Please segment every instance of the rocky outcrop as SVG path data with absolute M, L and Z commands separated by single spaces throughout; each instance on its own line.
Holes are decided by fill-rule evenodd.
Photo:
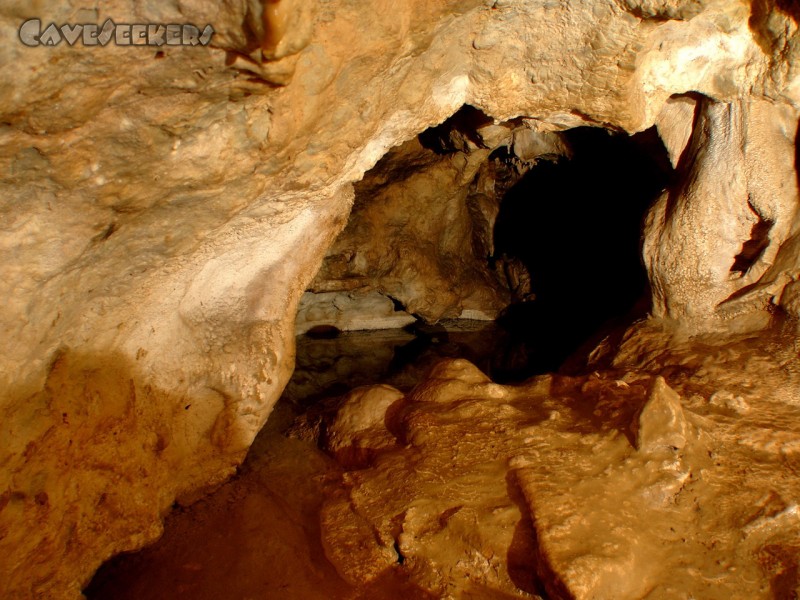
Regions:
M 789 163 L 780 148 L 791 148 L 800 90 L 796 57 L 796 15 L 782 3 L 712 0 L 699 4 L 599 0 L 562 3 L 507 1 L 373 3 L 369 8 L 332 0 L 313 5 L 291 1 L 223 3 L 196 0 L 154 4 L 114 0 L 97 9 L 53 2 L 11 3 L 0 9 L 0 76 L 9 84 L 0 88 L 3 229 L 0 233 L 0 278 L 7 308 L 2 312 L 0 503 L 0 579 L 5 597 L 74 597 L 103 559 L 156 538 L 161 515 L 177 497 L 229 475 L 264 422 L 292 371 L 296 306 L 350 212 L 354 183 L 388 151 L 470 104 L 502 123 L 524 115 L 550 131 L 587 124 L 635 132 L 653 125 L 669 97 L 691 91 L 704 97 L 700 128 L 693 133 L 691 174 L 671 195 L 676 210 L 657 208 L 648 238 L 662 246 L 650 262 L 661 312 L 678 318 L 713 315 L 721 301 L 779 296 L 794 277 L 793 185 L 775 189 Z M 16 35 L 21 22 L 34 16 L 53 23 L 211 23 L 216 32 L 209 46 L 25 46 Z M 710 189 L 722 208 L 735 210 L 736 236 L 724 238 L 719 253 L 705 254 L 713 228 L 694 238 L 685 232 L 692 214 L 707 224 L 715 208 L 690 200 Z M 726 260 L 759 219 L 771 223 L 766 248 L 733 284 L 724 280 Z M 742 166 L 717 194 L 707 178 L 730 173 L 715 158 Z M 789 286 L 782 304 L 795 307 L 797 293 Z M 696 299 L 675 290 L 697 290 Z
M 363 585 L 394 571 L 435 597 L 525 597 L 542 592 L 551 598 L 776 598 L 797 587 L 797 486 L 792 466 L 798 447 L 797 415 L 798 371 L 794 348 L 795 324 L 775 327 L 761 338 L 745 335 L 722 343 L 714 336 L 677 340 L 673 331 L 650 324 L 636 331 L 624 345 L 614 368 L 579 377 L 539 376 L 519 386 L 496 386 L 465 360 L 442 363 L 416 388 L 399 401 L 384 386 L 363 390 L 342 406 L 350 422 L 359 399 L 371 394 L 389 407 L 383 419 L 375 418 L 376 401 L 362 408 L 375 448 L 370 462 L 354 464 L 339 441 L 330 450 L 346 468 L 338 495 L 330 493 L 322 508 L 322 533 L 328 557 L 345 580 Z M 627 369 L 638 343 L 671 349 L 651 354 L 647 372 Z M 358 437 L 352 437 L 351 451 L 362 448 Z M 394 445 L 385 440 L 391 432 L 397 440 Z
M 677 185 L 666 192 L 650 211 L 645 229 L 644 253 L 653 289 L 654 314 L 684 320 L 705 320 L 766 306 L 786 283 L 764 274 L 776 263 L 779 250 L 795 227 L 798 193 L 793 161 L 797 115 L 786 106 L 763 100 L 721 104 L 706 99 L 698 102 L 696 119 L 684 112 L 683 121 L 694 120 L 692 139 L 680 155 Z M 789 276 L 784 263 L 781 274 Z

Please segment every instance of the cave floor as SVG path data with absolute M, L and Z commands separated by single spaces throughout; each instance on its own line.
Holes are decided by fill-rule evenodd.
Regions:
M 105 565 L 86 593 L 91 598 L 507 598 L 519 597 L 633 598 L 793 598 L 798 591 L 800 555 L 800 369 L 795 325 L 780 322 L 764 333 L 689 338 L 650 321 L 634 326 L 601 369 L 581 375 L 543 374 L 516 385 L 496 385 L 468 361 L 450 358 L 432 368 L 423 382 L 373 418 L 363 411 L 363 399 L 348 395 L 340 406 L 325 401 L 306 407 L 299 401 L 319 379 L 302 370 L 255 443 L 238 476 L 192 506 L 178 509 L 168 517 L 164 536 L 156 545 Z M 412 382 L 409 370 L 395 372 L 401 389 Z M 376 407 L 382 398 L 398 398 L 384 388 L 375 391 Z M 328 354 L 317 345 L 317 364 Z M 361 419 L 341 419 L 346 410 Z
M 368 585 L 352 585 L 343 580 L 325 556 L 321 541 L 319 515 L 326 489 L 341 478 L 344 468 L 317 447 L 316 441 L 287 436 L 287 429 L 310 408 L 358 386 L 388 382 L 406 391 L 419 382 L 432 364 L 446 357 L 467 357 L 497 378 L 521 378 L 529 373 L 525 346 L 508 340 L 506 333 L 490 324 L 473 322 L 430 328 L 416 335 L 403 330 L 352 332 L 330 338 L 298 337 L 297 368 L 285 392 L 252 447 L 238 474 L 209 495 L 187 507 L 177 506 L 166 519 L 164 536 L 155 544 L 139 552 L 118 556 L 104 565 L 84 592 L 89 599 L 216 599 L 222 598 L 379 599 L 434 597 L 409 582 L 402 570 L 395 568 Z
M 229 599 L 264 598 L 330 599 L 408 598 L 407 584 L 401 576 L 390 573 L 383 580 L 359 589 L 345 582 L 326 558 L 320 541 L 319 512 L 326 480 L 338 478 L 343 470 L 310 442 L 288 438 L 281 433 L 295 416 L 292 406 L 284 402 L 276 408 L 266 427 L 259 436 L 239 474 L 208 496 L 186 508 L 177 508 L 166 519 L 164 536 L 154 545 L 138 553 L 118 557 L 103 567 L 85 594 L 90 598 L 127 599 Z

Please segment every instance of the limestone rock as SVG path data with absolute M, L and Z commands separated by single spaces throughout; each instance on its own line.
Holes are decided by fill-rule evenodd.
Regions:
M 561 136 L 554 132 L 544 131 L 538 131 L 528 128 L 520 128 L 514 131 L 513 144 L 513 152 L 520 159 L 524 161 L 531 161 L 544 158 L 569 157 L 571 153 L 569 148 L 565 143 Z
M 781 282 L 765 274 L 772 267 L 796 217 L 797 191 L 796 182 L 764 175 L 765 172 L 788 172 L 786 160 L 766 149 L 765 139 L 771 139 L 776 147 L 793 145 L 794 132 L 764 121 L 765 112 L 779 112 L 758 102 L 724 105 L 703 101 L 690 145 L 682 162 L 679 186 L 665 193 L 652 209 L 647 219 L 643 252 L 653 288 L 653 311 L 655 315 L 698 322 L 734 312 L 737 306 L 749 303 L 764 306 Z M 763 286 L 755 285 L 762 276 L 767 280 Z
M 511 301 L 511 295 L 504 285 L 505 281 L 489 268 L 485 248 L 492 235 L 493 216 L 499 211 L 499 197 L 476 196 L 472 185 L 488 158 L 489 150 L 474 149 L 440 156 L 414 140 L 389 153 L 356 187 L 356 201 L 347 226 L 328 253 L 321 269 L 309 289 L 317 294 L 316 302 L 321 305 L 326 299 L 318 294 L 329 292 L 354 292 L 360 296 L 380 294 L 391 298 L 407 311 L 430 322 L 442 319 L 481 315 L 483 319 L 492 319 Z M 366 321 L 369 317 L 366 310 L 352 306 L 353 318 Z M 510 142 L 511 132 L 500 126 L 506 141 Z M 447 143 L 451 143 L 449 130 Z
M 497 123 L 473 107 L 465 106 L 449 119 L 390 152 L 356 186 L 356 198 L 348 225 L 331 248 L 310 288 L 322 312 L 333 297 L 321 295 L 330 291 L 353 292 L 363 297 L 377 291 L 429 323 L 445 319 L 493 320 L 512 300 L 526 300 L 530 293 L 530 276 L 522 263 L 497 251 L 494 242 L 496 220 L 504 194 L 539 160 L 553 160 L 572 153 L 560 133 L 539 129 L 530 122 L 512 121 Z M 354 320 L 369 321 L 368 309 L 352 306 L 347 309 Z M 374 320 L 390 327 L 390 321 Z
M 323 505 L 320 516 L 323 546 L 327 557 L 336 568 L 340 576 L 349 583 L 356 586 L 371 582 L 398 562 L 398 556 L 390 540 L 381 539 L 370 522 L 361 515 L 344 494 L 336 494 Z
M 416 318 L 405 311 L 397 309 L 391 299 L 379 293 L 360 290 L 355 292 L 345 293 L 335 292 L 307 293 L 302 296 L 298 309 L 295 332 L 300 335 L 316 327 L 333 327 L 341 331 L 400 328 L 415 322 Z
M 648 19 L 671 19 L 686 20 L 692 18 L 702 11 L 704 2 L 665 0 L 624 0 L 625 4 L 629 10 L 642 17 Z
M 157 538 L 161 516 L 177 498 L 233 473 L 292 373 L 296 308 L 352 209 L 354 184 L 389 151 L 471 104 L 499 123 L 528 116 L 554 130 L 588 124 L 633 132 L 651 127 L 669 97 L 691 91 L 704 96 L 701 121 L 693 135 L 686 178 L 653 210 L 646 248 L 657 315 L 688 319 L 712 317 L 723 300 L 733 313 L 779 296 L 796 266 L 795 204 L 797 193 L 791 154 L 800 102 L 796 18 L 782 3 L 725 1 L 686 4 L 629 0 L 550 2 L 460 0 L 396 3 L 378 0 L 368 7 L 348 2 L 242 2 L 109 0 L 96 9 L 76 2 L 37 1 L 40 18 L 57 23 L 209 23 L 217 33 L 208 47 L 68 46 L 29 48 L 18 41 L 18 27 L 33 9 L 28 2 L 6 2 L 0 9 L 0 170 L 0 281 L 6 304 L 0 319 L 0 415 L 0 532 L 0 592 L 7 597 L 74 598 L 102 560 Z M 442 227 L 451 206 L 429 193 L 422 204 L 437 236 L 431 250 L 393 263 L 392 285 L 405 292 L 406 309 L 435 319 L 448 313 L 490 316 L 498 301 L 495 285 L 462 285 L 469 267 L 458 263 L 442 285 L 430 279 L 449 272 L 448 262 L 432 258 L 448 247 L 457 262 L 467 244 L 464 227 Z M 438 182 L 468 179 L 477 173 L 475 162 L 443 159 Z M 491 230 L 492 207 L 486 196 L 472 205 Z M 404 284 L 409 269 L 425 271 L 429 279 Z M 769 240 L 762 255 L 739 252 L 749 239 L 756 249 Z M 485 142 L 496 143 L 500 130 L 486 129 Z M 740 254 L 745 271 L 730 272 Z M 479 237 L 482 250 L 491 246 L 490 236 Z M 491 573 L 494 563 L 474 559 Z
M 697 101 L 690 96 L 677 96 L 667 100 L 657 118 L 656 123 L 659 135 L 668 151 L 673 168 L 677 168 L 681 157 L 691 137 L 694 125 L 697 106 Z
M 531 592 L 529 546 L 521 540 L 509 562 L 504 558 L 521 517 L 515 492 L 507 490 L 503 454 L 512 437 L 503 435 L 500 430 L 517 412 L 508 401 L 493 400 L 490 406 L 462 397 L 447 399 L 451 389 L 439 387 L 443 395 L 430 402 L 434 389 L 426 386 L 412 393 L 404 413 L 396 416 L 394 425 L 410 445 L 404 449 L 400 446 L 384 451 L 370 468 L 345 473 L 349 513 L 340 508 L 344 501 L 334 498 L 327 502 L 322 514 L 336 513 L 339 517 L 335 520 L 323 517 L 323 534 L 329 558 L 339 568 L 358 573 L 365 569 L 397 569 L 424 591 L 440 597 L 474 594 L 485 597 L 506 594 L 516 597 L 518 590 L 513 581 L 520 581 Z M 446 361 L 435 377 L 465 378 L 460 382 L 464 390 L 472 390 L 474 399 L 483 385 L 476 369 L 464 361 Z M 334 553 L 335 548 L 349 548 L 342 536 L 358 526 L 371 533 L 369 540 L 362 538 L 363 551 Z M 382 547 L 395 547 L 395 566 L 372 556 Z M 465 419 L 475 424 L 470 432 L 459 429 Z M 353 546 L 359 543 L 351 537 Z
M 544 376 L 496 395 L 477 371 L 463 362 L 446 362 L 408 396 L 394 424 L 407 445 L 388 449 L 374 465 L 344 474 L 350 515 L 322 527 L 328 548 L 353 546 L 352 538 L 338 540 L 337 529 L 369 532 L 364 544 L 375 549 L 394 545 L 402 562 L 391 567 L 431 594 L 466 595 L 477 592 L 522 597 L 544 585 L 549 597 L 590 598 L 773 598 L 778 590 L 794 589 L 798 583 L 786 568 L 795 558 L 800 525 L 792 498 L 797 486 L 788 461 L 797 454 L 796 401 L 799 383 L 793 328 L 770 332 L 768 339 L 750 336 L 723 341 L 710 335 L 682 344 L 671 343 L 651 367 L 682 373 L 669 387 L 664 378 L 626 369 L 577 377 Z M 752 411 L 744 420 L 718 401 L 707 401 L 701 392 L 721 383 L 732 394 L 744 395 Z M 538 575 L 534 581 L 519 579 L 511 531 L 528 540 L 526 569 Z M 346 560 L 330 551 L 332 562 Z M 507 562 L 492 562 L 496 556 L 507 556 Z
M 326 427 L 325 448 L 341 462 L 351 467 L 371 458 L 375 451 L 394 445 L 396 439 L 386 426 L 387 409 L 405 395 L 395 388 L 385 385 L 376 385 L 353 390 L 342 399 L 341 405 L 331 423 Z
M 691 437 L 690 429 L 683 412 L 678 394 L 668 386 L 665 380 L 659 376 L 654 379 L 648 398 L 638 417 L 635 430 L 638 450 L 649 454 L 659 454 L 666 450 L 678 451 L 682 450 Z

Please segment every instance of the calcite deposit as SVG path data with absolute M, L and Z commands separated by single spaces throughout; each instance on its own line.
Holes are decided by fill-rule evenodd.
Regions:
M 363 386 L 314 406 L 291 423 L 296 409 L 285 397 L 258 437 L 238 477 L 201 502 L 168 518 L 165 537 L 156 546 L 102 570 L 88 592 L 91 600 L 153 598 L 273 597 L 350 600 L 373 598 L 713 598 L 792 598 L 798 587 L 797 451 L 798 371 L 796 323 L 780 318 L 766 332 L 688 336 L 659 321 L 639 322 L 610 353 L 597 352 L 590 372 L 581 375 L 545 374 L 518 385 L 497 385 L 466 359 L 439 362 L 410 390 L 406 374 L 378 374 L 404 390 L 383 384 Z M 381 346 L 372 333 L 351 337 L 352 349 Z M 370 368 L 376 361 L 365 352 L 362 366 Z
M 7 598 L 75 598 L 104 559 L 155 540 L 168 507 L 233 474 L 285 386 L 294 366 L 295 318 L 305 290 L 320 291 L 319 267 L 348 221 L 360 179 L 388 152 L 405 153 L 419 134 L 470 105 L 492 120 L 462 156 L 438 156 L 424 169 L 407 168 L 409 189 L 420 191 L 427 175 L 447 189 L 429 190 L 395 209 L 420 211 L 407 246 L 386 242 L 386 251 L 416 246 L 420 253 L 385 261 L 375 241 L 354 250 L 368 259 L 336 272 L 337 294 L 349 275 L 375 277 L 368 288 L 431 321 L 446 316 L 491 318 L 513 294 L 525 296 L 525 275 L 515 268 L 510 287 L 478 263 L 481 253 L 449 224 L 480 173 L 482 155 L 503 145 L 521 161 L 536 161 L 540 142 L 516 133 L 517 123 L 539 135 L 587 125 L 632 133 L 659 126 L 678 172 L 644 224 L 644 258 L 652 286 L 652 313 L 675 326 L 725 337 L 734 316 L 752 330 L 765 324 L 748 316 L 775 310 L 798 316 L 795 138 L 800 100 L 797 9 L 791 2 L 764 0 L 466 0 L 352 3 L 343 0 L 211 2 L 207 0 L 18 2 L 0 6 L 0 212 L 0 276 L 5 304 L 0 320 L 0 593 Z M 398 550 L 408 556 L 445 521 L 491 552 L 448 566 L 454 573 L 475 572 L 475 586 L 505 589 L 515 577 L 499 553 L 519 506 L 501 504 L 485 544 L 476 515 L 495 500 L 490 489 L 443 508 L 438 522 L 410 514 Z M 149 23 L 213 25 L 209 46 L 26 46 L 17 34 L 22 23 L 33 18 L 60 24 Z M 581 532 L 552 526 L 538 533 L 539 545 L 571 595 L 614 589 L 591 575 L 604 564 L 600 546 L 581 554 L 573 547 Z M 777 487 L 768 499 L 745 498 L 762 512 L 727 521 L 749 527 L 752 547 L 777 577 L 797 566 L 769 533 L 795 517 L 790 488 Z M 792 453 L 791 402 L 781 394 L 774 422 L 765 416 L 766 443 L 744 431 L 755 451 Z M 616 437 L 586 430 L 586 438 L 563 435 L 563 459 L 575 444 L 595 444 L 634 470 L 638 457 Z M 386 218 L 367 204 L 381 199 L 380 185 L 366 176 L 359 219 L 385 226 Z M 396 525 L 368 515 L 381 524 L 373 556 L 387 562 L 397 557 L 390 539 Z M 519 479 L 528 507 L 548 497 L 550 483 L 526 476 L 521 466 Z M 513 406 L 497 414 L 496 438 L 505 444 L 515 415 Z M 610 499 L 586 515 L 575 509 L 569 518 L 601 523 Z M 735 407 L 758 403 L 723 394 L 708 404 Z M 382 562 L 359 572 L 340 567 L 346 580 L 369 579 Z M 450 404 L 471 393 L 471 380 L 451 387 Z M 331 523 L 354 512 L 344 504 L 325 510 Z M 679 532 L 718 526 L 712 520 L 681 522 Z M 703 563 L 685 567 L 738 586 Z M 640 357 L 669 343 L 653 338 L 641 347 Z M 657 396 L 676 384 L 667 377 L 650 392 Z M 470 222 L 490 224 L 491 205 Z M 735 557 L 737 573 L 748 573 L 752 563 Z M 480 394 L 507 394 L 482 381 Z M 441 592 L 429 564 L 424 579 Z M 762 477 L 779 461 L 770 453 Z M 641 582 L 628 596 L 653 590 Z M 579 477 L 580 466 L 569 464 L 568 477 Z M 686 439 L 687 457 L 701 447 Z M 423 427 L 415 443 L 427 444 Z M 407 275 L 418 263 L 422 276 Z
M 653 324 L 635 327 L 610 368 L 577 377 L 550 375 L 537 377 L 519 386 L 497 386 L 467 361 L 441 362 L 423 383 L 387 409 L 384 430 L 398 438 L 394 447 L 370 430 L 376 454 L 368 468 L 346 462 L 340 442 L 334 446 L 346 471 L 343 475 L 345 494 L 328 497 L 322 509 L 322 534 L 328 557 L 345 580 L 366 583 L 388 570 L 400 569 L 423 590 L 441 598 L 480 597 L 532 597 L 593 599 L 686 598 L 789 598 L 798 590 L 797 562 L 800 525 L 797 514 L 798 382 L 795 323 L 779 323 L 766 335 L 739 334 L 720 344 L 713 336 L 690 339 Z M 344 399 L 340 414 L 347 415 L 367 397 L 391 399 L 391 390 L 383 386 Z M 643 343 L 653 348 L 643 371 L 630 368 L 631 351 Z M 363 450 L 367 439 L 358 435 L 363 426 L 352 427 L 352 444 Z M 663 342 L 670 350 L 655 350 Z

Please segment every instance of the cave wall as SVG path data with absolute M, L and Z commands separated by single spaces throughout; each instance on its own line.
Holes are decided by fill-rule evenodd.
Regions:
M 355 198 L 347 226 L 332 245 L 301 303 L 297 319 L 298 334 L 317 326 L 333 326 L 342 331 L 401 327 L 420 319 L 432 324 L 444 319 L 494 320 L 511 301 L 524 301 L 530 294 L 530 276 L 523 264 L 495 245 L 496 223 L 505 194 L 539 161 L 551 161 L 570 154 L 569 146 L 557 132 L 540 131 L 537 121 L 522 118 L 498 124 L 492 118 L 466 105 L 446 121 L 389 151 L 355 186 Z
M 654 314 L 706 325 L 720 317 L 726 318 L 779 303 L 780 292 L 793 275 L 785 263 L 774 269 L 781 247 L 794 232 L 797 204 L 797 178 L 794 167 L 797 113 L 784 105 L 759 98 L 721 104 L 704 98 L 696 105 L 693 132 L 678 162 L 678 183 L 667 190 L 651 209 L 645 228 L 644 254 L 653 290 Z
M 717 305 L 753 282 L 792 308 L 794 268 L 796 177 L 784 149 L 793 149 L 800 95 L 796 16 L 766 2 L 633 0 L 390 2 L 376 0 L 368 5 L 332 0 L 314 4 L 283 0 L 266 17 L 260 2 L 189 0 L 150 2 L 114 0 L 97 8 L 47 1 L 5 3 L 0 12 L 2 215 L 0 273 L 6 305 L 1 317 L 0 579 L 5 597 L 75 597 L 99 564 L 112 554 L 142 546 L 160 534 L 160 517 L 173 501 L 233 473 L 292 372 L 296 305 L 349 214 L 355 182 L 388 151 L 470 103 L 500 122 L 525 115 L 554 130 L 589 124 L 635 132 L 655 124 L 670 96 L 690 92 L 704 96 L 686 157 L 684 186 L 656 205 L 648 230 L 649 258 L 657 314 L 677 318 L 719 318 Z M 58 23 L 104 22 L 212 23 L 216 32 L 210 47 L 25 47 L 17 37 L 19 25 L 32 16 Z M 757 218 L 747 208 L 746 192 L 754 213 L 775 223 L 762 261 L 732 284 L 724 274 Z M 737 233 L 714 250 L 715 210 L 723 210 Z M 687 233 L 694 218 L 710 225 L 699 238 Z M 721 193 L 712 183 L 731 174 Z

